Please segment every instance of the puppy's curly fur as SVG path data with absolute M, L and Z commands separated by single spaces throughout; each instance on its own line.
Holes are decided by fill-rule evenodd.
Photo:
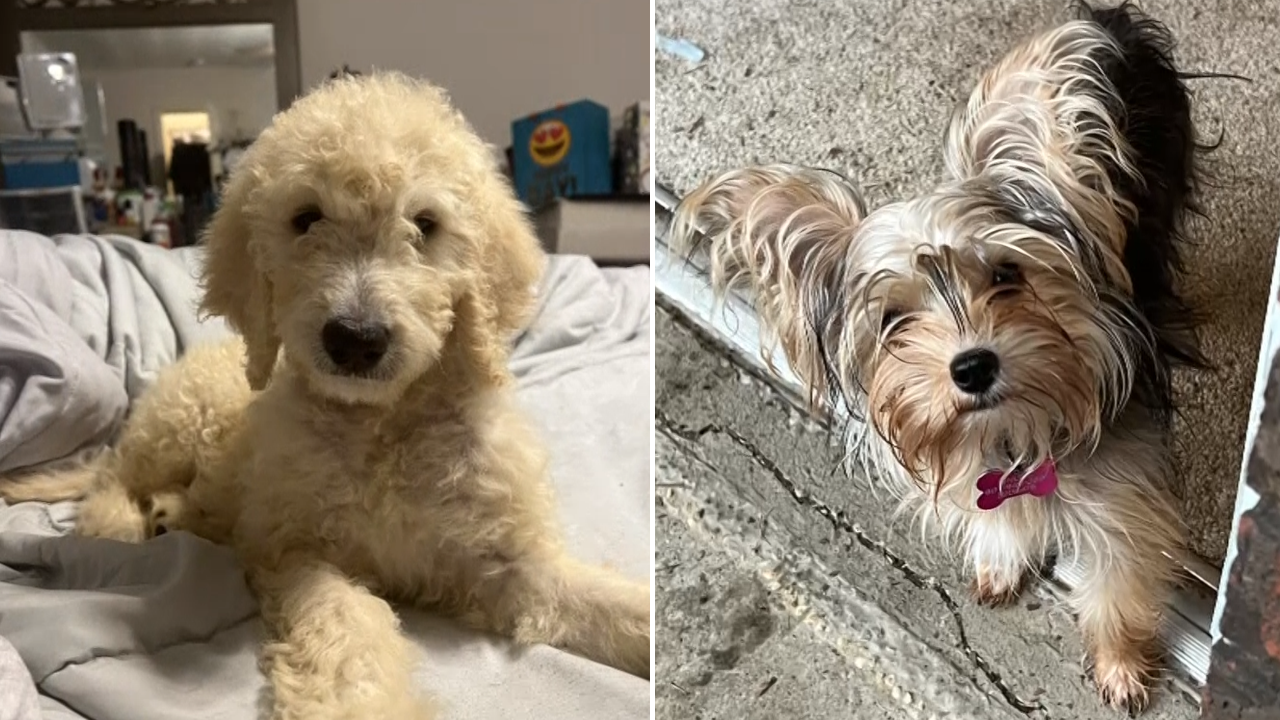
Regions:
M 649 675 L 649 587 L 570 559 L 561 543 L 542 445 L 516 403 L 508 362 L 510 337 L 528 320 L 544 258 L 516 200 L 484 145 L 439 89 L 394 73 L 334 79 L 283 112 L 252 146 L 234 174 L 208 234 L 203 310 L 226 318 L 243 339 L 193 350 L 164 374 L 135 408 L 118 445 L 87 467 L 33 475 L 0 484 L 0 494 L 10 500 L 58 500 L 84 495 L 77 532 L 134 541 L 179 528 L 234 545 L 245 564 L 271 635 L 261 658 L 273 692 L 273 718 L 416 718 L 433 716 L 431 704 L 412 691 L 412 651 L 386 598 L 423 606 L 526 643 L 549 643 L 643 676 Z

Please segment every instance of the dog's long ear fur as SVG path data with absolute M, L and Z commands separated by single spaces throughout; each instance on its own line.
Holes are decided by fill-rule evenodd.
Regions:
M 480 269 L 473 287 L 459 300 L 455 328 L 470 347 L 473 360 L 483 366 L 493 382 L 503 382 L 508 376 L 509 345 L 514 334 L 526 325 L 535 306 L 538 284 L 545 269 L 546 257 L 520 204 L 502 180 L 495 178 L 485 195 L 495 199 L 485 210 L 483 217 Z
M 945 159 L 951 177 L 991 193 L 1016 221 L 1058 239 L 1082 264 L 1104 303 L 1125 320 L 1114 329 L 1123 352 L 1137 355 L 1135 396 L 1164 419 L 1172 413 L 1171 363 L 1207 367 L 1195 330 L 1201 318 L 1181 296 L 1183 226 L 1186 213 L 1196 212 L 1197 152 L 1188 91 L 1172 57 L 1174 42 L 1169 29 L 1128 2 L 1099 10 L 1077 0 L 1077 20 L 1040 35 L 1015 48 L 983 76 L 967 103 L 958 108 L 948 132 Z
M 546 257 L 522 207 L 505 183 L 494 181 L 501 186 L 501 198 L 487 215 L 487 228 L 488 240 L 482 261 L 485 268 L 489 295 L 493 305 L 494 319 L 499 333 L 508 336 L 524 327 L 535 305 L 537 285 L 545 269 Z
M 762 339 L 762 355 L 772 368 L 773 349 L 780 344 L 793 370 L 808 386 L 811 404 L 831 399 L 845 391 L 837 357 L 848 314 L 844 297 L 847 286 L 847 255 L 857 227 L 867 214 L 861 197 L 847 181 L 835 173 L 797 166 L 779 164 L 743 168 L 727 172 L 688 195 L 676 210 L 669 234 L 673 250 L 690 256 L 705 248 L 713 290 L 722 297 L 733 291 L 744 291 L 755 307 L 769 336 Z
M 947 171 L 953 180 L 975 182 L 975 190 L 992 193 L 1014 220 L 1056 238 L 1078 257 L 1091 264 L 1091 278 L 1103 273 L 1107 282 L 1129 293 L 1130 281 L 1124 265 L 1128 224 L 1137 211 L 1116 185 L 1136 173 L 1124 134 L 1125 108 L 1102 68 L 1120 61 L 1120 49 L 1102 27 L 1092 22 L 1075 20 L 1036 36 L 1010 51 L 982 76 L 969 99 L 955 110 L 945 139 L 944 156 Z
M 247 349 L 246 376 L 251 387 L 256 390 L 265 389 L 276 364 L 280 344 L 272 313 L 272 290 L 269 278 L 258 266 L 250 252 L 249 243 L 251 231 L 243 209 L 255 179 L 251 170 L 246 162 L 231 177 L 218 209 L 203 236 L 207 252 L 201 283 L 204 292 L 200 307 L 200 312 L 224 317 L 229 325 L 243 336 Z

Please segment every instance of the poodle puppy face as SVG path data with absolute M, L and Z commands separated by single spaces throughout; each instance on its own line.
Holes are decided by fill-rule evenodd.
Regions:
M 319 395 L 348 403 L 385 404 L 399 397 L 413 381 L 438 362 L 451 341 L 501 354 L 502 334 L 517 327 L 528 309 L 542 258 L 521 211 L 487 149 L 438 90 L 395 74 L 333 80 L 285 111 L 255 143 L 236 172 L 210 232 L 205 307 L 226 317 L 248 340 L 250 384 L 264 385 L 282 347 L 284 360 Z M 487 357 L 473 360 L 502 362 L 505 358 Z M 466 332 L 454 332 L 459 323 L 467 323 Z
M 476 267 L 476 235 L 451 209 L 460 204 L 453 190 L 440 181 L 444 165 L 399 160 L 386 153 L 372 169 L 356 163 L 357 149 L 343 144 L 327 155 L 298 158 L 271 188 L 279 194 L 265 205 L 259 235 L 261 262 L 273 279 L 272 307 L 286 359 L 320 393 L 355 402 L 376 401 L 384 395 L 397 396 L 404 386 L 437 360 L 454 321 L 453 305 L 473 280 L 469 268 Z M 321 179 L 332 162 L 352 169 L 338 178 Z

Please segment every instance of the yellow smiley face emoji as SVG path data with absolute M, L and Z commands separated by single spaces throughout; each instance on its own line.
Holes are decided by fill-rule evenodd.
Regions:
M 571 139 L 569 129 L 563 122 L 557 119 L 552 119 L 542 123 L 535 128 L 530 138 L 529 146 L 531 157 L 540 165 L 545 167 L 553 165 L 561 161 L 569 151 Z

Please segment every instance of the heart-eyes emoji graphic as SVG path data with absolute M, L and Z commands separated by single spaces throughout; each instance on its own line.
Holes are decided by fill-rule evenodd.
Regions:
M 563 159 L 570 149 L 570 133 L 566 124 L 557 119 L 552 119 L 539 124 L 534 130 L 531 136 L 529 146 L 531 156 L 539 165 L 546 166 L 554 165 Z

